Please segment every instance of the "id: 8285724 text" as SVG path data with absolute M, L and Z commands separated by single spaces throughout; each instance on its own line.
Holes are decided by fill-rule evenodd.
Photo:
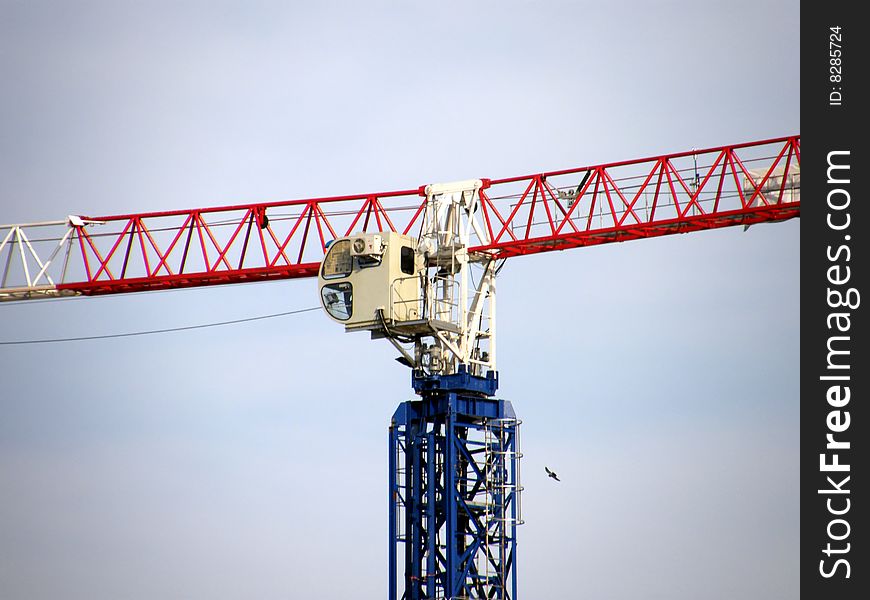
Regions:
M 828 101 L 829 106 L 841 106 L 843 99 L 843 38 L 841 26 L 831 26 L 829 29 L 829 78 L 830 89 Z

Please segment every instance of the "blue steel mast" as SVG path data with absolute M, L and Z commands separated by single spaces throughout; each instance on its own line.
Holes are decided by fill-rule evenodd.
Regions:
M 519 424 L 510 402 L 494 398 L 498 383 L 497 374 L 491 370 L 486 377 L 471 375 L 461 366 L 456 374 L 426 376 L 416 371 L 412 377 L 413 387 L 422 399 L 401 403 L 394 413 L 389 430 L 389 600 L 417 600 L 427 598 L 516 598 L 516 530 L 520 523 L 519 446 Z

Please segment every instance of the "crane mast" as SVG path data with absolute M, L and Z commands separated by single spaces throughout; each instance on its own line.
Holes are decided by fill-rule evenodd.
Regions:
M 521 522 L 519 424 L 510 402 L 494 397 L 498 383 L 495 359 L 495 257 L 491 252 L 472 250 L 472 240 L 486 245 L 492 241 L 480 220 L 480 193 L 490 183 L 480 179 L 423 186 L 420 191 L 424 198 L 419 235 L 415 238 L 394 232 L 358 233 L 331 241 L 318 276 L 321 301 L 327 314 L 350 331 L 369 331 L 373 338 L 387 338 L 401 354 L 399 360 L 412 369 L 412 386 L 421 399 L 400 404 L 391 421 L 389 432 L 389 600 L 435 598 L 516 598 L 516 528 Z
M 478 179 L 422 186 L 414 190 L 103 217 L 73 215 L 58 221 L 0 226 L 0 301 L 120 293 L 317 276 L 320 300 L 328 316 L 350 330 L 389 340 L 411 371 L 411 385 L 419 398 L 399 404 L 389 426 L 389 600 L 436 598 L 517 599 L 517 526 L 522 525 L 520 423 L 510 402 L 497 398 L 496 333 L 496 277 L 502 260 L 516 256 L 725 227 L 786 220 L 800 215 L 800 136 L 793 136 L 497 180 Z

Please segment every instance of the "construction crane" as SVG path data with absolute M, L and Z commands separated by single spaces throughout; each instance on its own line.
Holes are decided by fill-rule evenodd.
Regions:
M 57 221 L 0 226 L 0 302 L 100 295 L 317 276 L 320 302 L 327 315 L 350 332 L 366 332 L 395 346 L 398 361 L 410 368 L 412 386 L 419 398 L 398 405 L 389 426 L 389 598 L 517 598 L 517 527 L 522 524 L 520 422 L 510 402 L 496 397 L 499 379 L 496 348 L 496 279 L 504 260 L 523 255 L 718 228 L 781 221 L 800 216 L 800 135 L 786 137 L 502 179 L 480 179 L 426 185 L 399 191 L 150 213 L 102 216 L 71 215 Z

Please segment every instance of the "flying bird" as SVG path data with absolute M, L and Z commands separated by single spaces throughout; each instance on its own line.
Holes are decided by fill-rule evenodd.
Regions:
M 561 481 L 558 477 L 556 473 L 552 471 L 547 467 L 545 465 L 545 470 L 550 478 L 552 478 L 557 481 Z

